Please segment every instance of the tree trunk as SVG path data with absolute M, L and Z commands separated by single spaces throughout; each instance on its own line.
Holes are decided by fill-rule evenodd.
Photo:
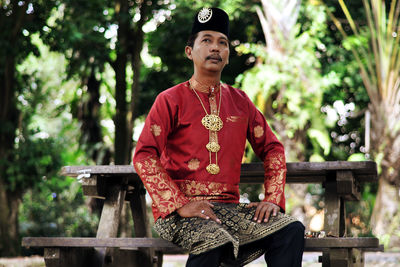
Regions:
M 80 144 L 84 149 L 88 157 L 90 157 L 96 164 L 107 165 L 110 161 L 110 152 L 108 148 L 104 147 L 101 127 L 100 122 L 100 111 L 101 105 L 99 101 L 100 95 L 100 81 L 96 79 L 95 75 L 94 66 L 89 77 L 84 79 L 82 83 L 87 86 L 87 92 L 89 96 L 87 100 L 83 100 L 80 105 L 77 117 L 81 124 L 81 132 Z
M 392 243 L 397 241 L 393 239 L 397 236 L 395 234 L 398 230 L 398 226 L 399 222 L 392 219 L 399 215 L 400 211 L 399 209 L 400 205 L 398 189 L 394 186 L 389 184 L 384 178 L 380 178 L 378 190 L 373 211 L 371 218 L 371 225 L 374 236 L 375 235 L 378 237 L 388 241 L 387 245 L 391 248 L 394 244 Z
M 128 59 L 128 45 L 129 23 L 130 16 L 128 10 L 128 2 L 125 0 L 121 0 L 117 2 L 119 6 L 118 23 L 119 21 L 117 48 L 117 57 L 114 65 L 114 69 L 116 76 L 116 87 L 115 91 L 116 107 L 116 112 L 114 120 L 115 126 L 115 149 L 114 154 L 115 164 L 128 164 L 129 149 L 126 142 L 127 140 L 128 129 L 127 120 L 127 111 L 128 105 L 126 99 L 126 92 L 127 88 L 126 77 L 126 70 Z
M 143 48 L 144 37 L 144 33 L 142 29 L 145 22 L 147 8 L 147 4 L 141 4 L 140 9 L 141 19 L 137 23 L 134 30 L 132 31 L 130 43 L 132 56 L 131 57 L 131 61 L 133 73 L 133 81 L 131 89 L 132 90 L 131 97 L 131 102 L 129 114 L 128 119 L 128 137 L 127 144 L 129 144 L 129 151 L 133 151 L 133 143 L 134 123 L 137 117 L 138 111 L 138 105 L 140 90 L 140 71 L 142 66 L 142 62 L 140 54 Z M 129 161 L 130 160 L 133 155 L 130 155 Z
M 1 236 L 0 243 L 0 256 L 8 256 L 6 257 L 18 256 L 20 252 L 19 225 L 18 220 L 18 216 L 19 206 L 21 202 L 21 198 L 20 194 L 14 193 L 7 190 L 3 184 L 0 184 L 0 199 L 1 203 L 0 206 L 1 214 L 0 221 L 1 227 L 0 232 Z
M 383 155 L 382 159 L 380 162 L 381 172 L 379 175 L 379 185 L 374 208 L 372 213 L 370 222 L 373 233 L 382 240 L 385 240 L 385 245 L 392 247 L 396 247 L 400 246 L 400 241 L 396 234 L 400 226 L 399 215 L 400 217 L 400 206 L 399 185 L 400 175 L 399 171 L 400 165 L 400 137 L 397 130 L 388 128 L 388 121 L 383 108 L 378 108 L 370 105 L 372 122 L 371 133 L 371 147 L 375 158 L 379 160 L 379 155 Z
M 1 209 L 0 216 L 0 257 L 5 256 L 9 256 L 8 245 L 8 240 L 10 240 L 9 234 L 8 223 L 8 218 L 9 208 L 7 204 L 7 195 L 3 181 L 0 178 L 0 211 Z
M 18 121 L 18 115 L 19 113 L 16 106 L 15 93 L 15 58 L 11 57 L 6 57 L 0 66 L 4 69 L 4 74 L 0 78 L 1 95 L 0 100 L 0 180 L 0 256 L 16 256 L 19 250 L 18 219 L 18 211 L 19 199 L 9 191 L 8 184 L 8 178 L 6 173 L 8 164 L 11 160 Z

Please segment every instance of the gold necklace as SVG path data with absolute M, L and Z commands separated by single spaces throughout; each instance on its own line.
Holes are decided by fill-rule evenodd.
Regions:
M 218 109 L 217 114 L 208 114 L 208 113 L 202 101 L 191 82 L 189 81 L 190 86 L 199 100 L 206 114 L 202 119 L 202 123 L 205 128 L 209 131 L 209 143 L 205 146 L 209 152 L 209 156 L 210 162 L 206 169 L 210 174 L 218 174 L 220 170 L 217 159 L 217 153 L 220 149 L 220 145 L 218 143 L 218 137 L 217 132 L 221 130 L 223 126 L 222 120 L 219 116 L 221 105 L 222 95 L 222 91 L 220 86 L 220 94 L 219 105 Z M 215 163 L 212 163 L 212 152 L 215 153 Z M 214 88 L 213 89 L 214 92 Z

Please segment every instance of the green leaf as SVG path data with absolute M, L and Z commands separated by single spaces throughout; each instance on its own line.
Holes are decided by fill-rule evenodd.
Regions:
M 348 159 L 346 160 L 349 161 L 366 161 L 365 154 L 361 153 L 355 153 L 351 155 L 350 155 Z
M 324 162 L 325 160 L 321 155 L 317 154 L 313 154 L 309 159 L 310 162 Z
M 323 150 L 324 151 L 324 155 L 328 155 L 330 151 L 331 145 L 331 140 L 327 132 L 321 130 L 315 129 L 309 129 L 307 132 L 307 133 L 309 137 L 317 142 Z

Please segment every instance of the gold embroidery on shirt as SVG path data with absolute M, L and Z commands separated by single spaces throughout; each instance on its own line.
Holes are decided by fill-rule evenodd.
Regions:
M 165 170 L 162 166 L 161 161 L 155 156 L 149 156 L 148 158 L 142 159 L 134 164 L 135 169 L 137 173 L 140 177 L 143 182 L 153 201 L 153 205 L 157 211 L 163 218 L 172 212 L 186 204 L 187 200 L 174 182 L 168 175 Z
M 155 136 L 159 136 L 161 133 L 161 127 L 159 125 L 153 124 L 152 126 L 151 124 L 150 130 L 153 134 Z
M 204 181 L 185 181 L 177 184 L 178 186 L 183 193 L 188 197 L 200 197 L 206 199 L 212 199 L 219 198 L 217 199 L 231 198 L 231 195 L 236 189 L 234 185 L 227 184 L 214 182 Z
M 200 162 L 198 159 L 194 158 L 195 159 L 191 159 L 188 163 L 188 168 L 191 170 L 197 170 L 199 168 Z
M 262 127 L 262 126 L 259 125 L 255 127 L 254 130 L 254 134 L 255 138 L 259 138 L 263 136 L 264 135 L 264 131 Z
M 242 116 L 230 116 L 226 118 L 226 122 L 246 122 L 247 120 L 247 118 Z
M 285 161 L 284 154 L 274 154 L 267 157 L 268 158 L 264 161 L 264 165 L 266 172 L 266 177 L 264 187 L 265 185 L 266 198 L 263 200 L 267 201 L 272 202 L 276 204 L 280 203 L 283 196 L 285 183 L 286 171 L 286 165 Z

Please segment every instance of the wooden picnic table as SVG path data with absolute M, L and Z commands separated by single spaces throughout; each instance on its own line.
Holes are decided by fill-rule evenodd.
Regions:
M 122 261 L 131 263 L 135 266 L 151 266 L 156 265 L 161 266 L 163 253 L 185 252 L 169 242 L 152 238 L 147 216 L 145 197 L 146 192 L 132 165 L 109 165 L 105 166 L 67 166 L 62 168 L 62 175 L 77 177 L 82 184 L 83 191 L 85 195 L 104 199 L 104 205 L 102 210 L 96 237 L 87 239 L 72 238 L 66 239 L 24 238 L 23 246 L 40 246 L 48 248 L 45 257 L 47 257 L 46 266 L 68 266 L 60 264 L 61 259 L 60 252 L 64 246 L 73 251 L 73 248 L 94 248 L 95 253 L 90 254 L 100 266 L 115 266 Z M 287 163 L 287 183 L 321 183 L 325 189 L 325 206 L 324 231 L 330 236 L 325 238 L 311 238 L 306 240 L 306 250 L 319 251 L 323 252 L 321 259 L 323 267 L 334 266 L 363 266 L 363 251 L 369 249 L 380 249 L 378 238 L 353 238 L 345 237 L 346 232 L 345 215 L 345 202 L 349 200 L 360 200 L 360 183 L 371 182 L 378 182 L 376 163 L 371 161 L 357 162 L 333 161 L 335 162 L 293 162 Z M 122 208 L 124 201 L 129 201 L 134 222 L 135 238 L 125 239 L 117 238 L 118 227 Z M 242 164 L 241 173 L 241 183 L 264 183 L 264 171 L 262 163 L 252 163 L 250 164 Z M 70 257 L 83 252 L 74 251 L 73 253 L 67 253 Z M 68 261 L 64 257 L 62 261 Z

